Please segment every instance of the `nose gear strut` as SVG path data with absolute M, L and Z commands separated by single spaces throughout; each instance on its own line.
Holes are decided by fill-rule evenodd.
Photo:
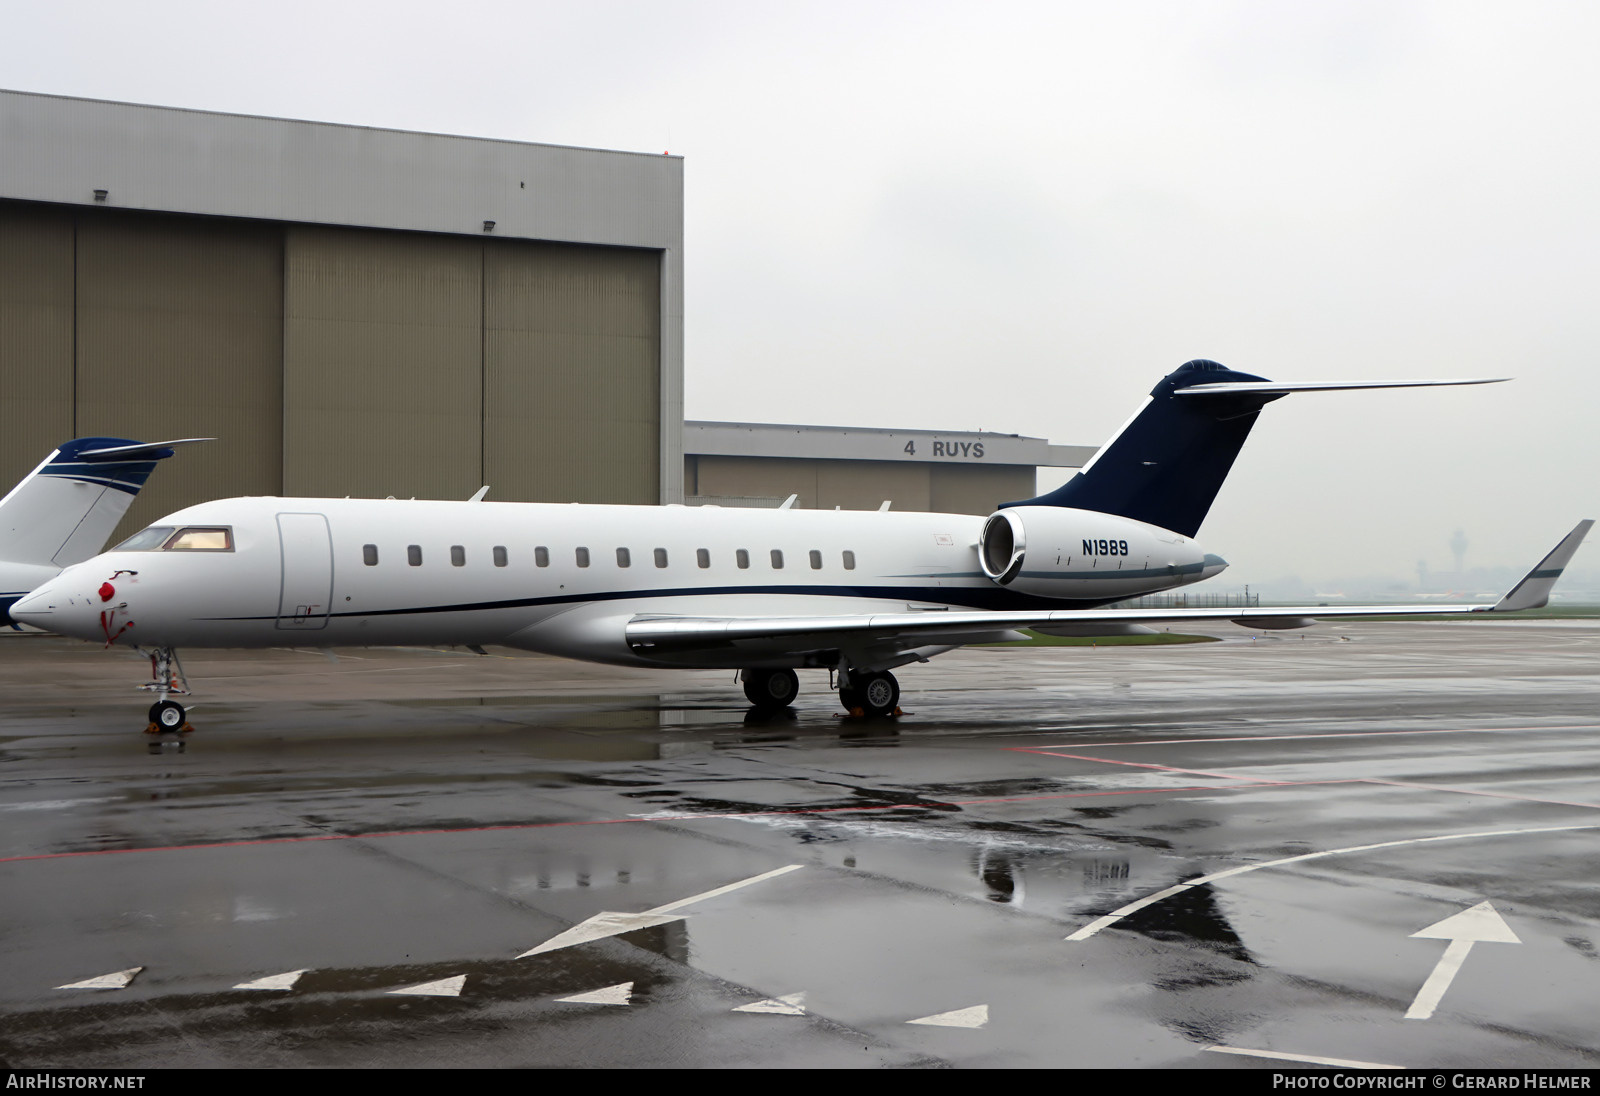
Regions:
M 190 691 L 175 649 L 170 647 L 157 647 L 146 652 L 151 661 L 152 681 L 138 686 L 143 690 L 156 692 L 157 700 L 149 710 L 149 724 L 145 730 L 145 734 L 156 735 L 167 733 L 186 734 L 194 729 L 187 721 L 184 707 L 168 697 L 189 695 Z

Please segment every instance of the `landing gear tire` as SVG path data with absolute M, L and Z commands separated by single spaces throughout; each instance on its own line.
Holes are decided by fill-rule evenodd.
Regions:
M 851 685 L 841 687 L 839 693 L 841 702 L 848 711 L 860 710 L 862 715 L 870 718 L 890 715 L 897 711 L 900 692 L 897 680 L 892 673 L 882 671 L 873 673 L 851 674 Z
M 185 710 L 181 704 L 168 700 L 163 700 L 152 705 L 149 711 L 149 721 L 157 733 L 178 733 L 186 729 Z
M 744 692 L 750 704 L 763 711 L 776 711 L 791 705 L 798 693 L 798 677 L 792 669 L 771 670 L 745 670 L 740 673 Z

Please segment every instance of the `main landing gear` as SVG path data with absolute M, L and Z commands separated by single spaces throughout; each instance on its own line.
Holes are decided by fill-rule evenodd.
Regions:
M 899 714 L 900 689 L 895 676 L 887 671 L 863 671 L 842 666 L 838 669 L 839 697 L 842 705 L 852 716 L 873 718 Z M 745 669 L 739 672 L 746 697 L 758 713 L 768 714 L 787 708 L 793 703 L 798 691 L 798 679 L 793 669 Z
M 798 677 L 792 669 L 745 669 L 740 675 L 746 697 L 755 708 L 763 712 L 774 712 L 791 705 L 798 692 Z
M 841 667 L 839 673 L 839 695 L 841 704 L 854 716 L 873 718 L 899 714 L 898 702 L 900 691 L 895 675 L 887 671 L 858 671 Z
M 147 651 L 151 662 L 152 681 L 138 686 L 143 690 L 156 692 L 157 700 L 149 709 L 149 723 L 144 733 L 154 736 L 187 734 L 194 729 L 187 721 L 185 707 L 168 697 L 189 695 L 190 691 L 174 648 L 162 647 Z

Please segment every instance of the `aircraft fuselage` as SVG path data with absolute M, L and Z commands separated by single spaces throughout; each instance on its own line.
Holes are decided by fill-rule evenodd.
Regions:
M 1030 544 L 1027 593 L 1001 585 L 982 570 L 978 546 L 986 518 L 954 514 L 396 500 L 235 498 L 193 506 L 162 519 L 142 546 L 129 550 L 130 542 L 65 571 L 16 608 L 43 628 L 109 643 L 157 647 L 219 647 L 500 644 L 599 661 L 637 665 L 663 664 L 629 649 L 623 634 L 627 621 L 646 613 L 761 617 L 942 609 L 1087 608 L 1202 580 L 1226 566 L 1188 538 L 1125 518 L 1083 511 L 1056 510 L 1053 541 Z M 749 657 L 698 656 L 695 665 L 744 667 Z M 185 547 L 164 547 L 185 530 L 196 530 Z

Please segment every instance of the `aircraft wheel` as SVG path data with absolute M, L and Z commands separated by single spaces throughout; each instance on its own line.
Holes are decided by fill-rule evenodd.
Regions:
M 185 709 L 178 703 L 168 700 L 164 700 L 152 705 L 149 711 L 149 722 L 164 732 L 177 732 L 185 725 Z
M 851 707 L 859 707 L 865 716 L 876 717 L 893 713 L 897 708 L 900 692 L 897 680 L 892 673 L 884 671 L 859 676 L 853 690 L 857 702 Z
M 741 673 L 745 695 L 752 705 L 762 710 L 777 710 L 791 705 L 798 693 L 798 677 L 792 669 L 746 670 Z
M 863 703 L 859 689 L 853 686 L 841 686 L 838 691 L 839 701 L 847 712 L 862 707 Z

